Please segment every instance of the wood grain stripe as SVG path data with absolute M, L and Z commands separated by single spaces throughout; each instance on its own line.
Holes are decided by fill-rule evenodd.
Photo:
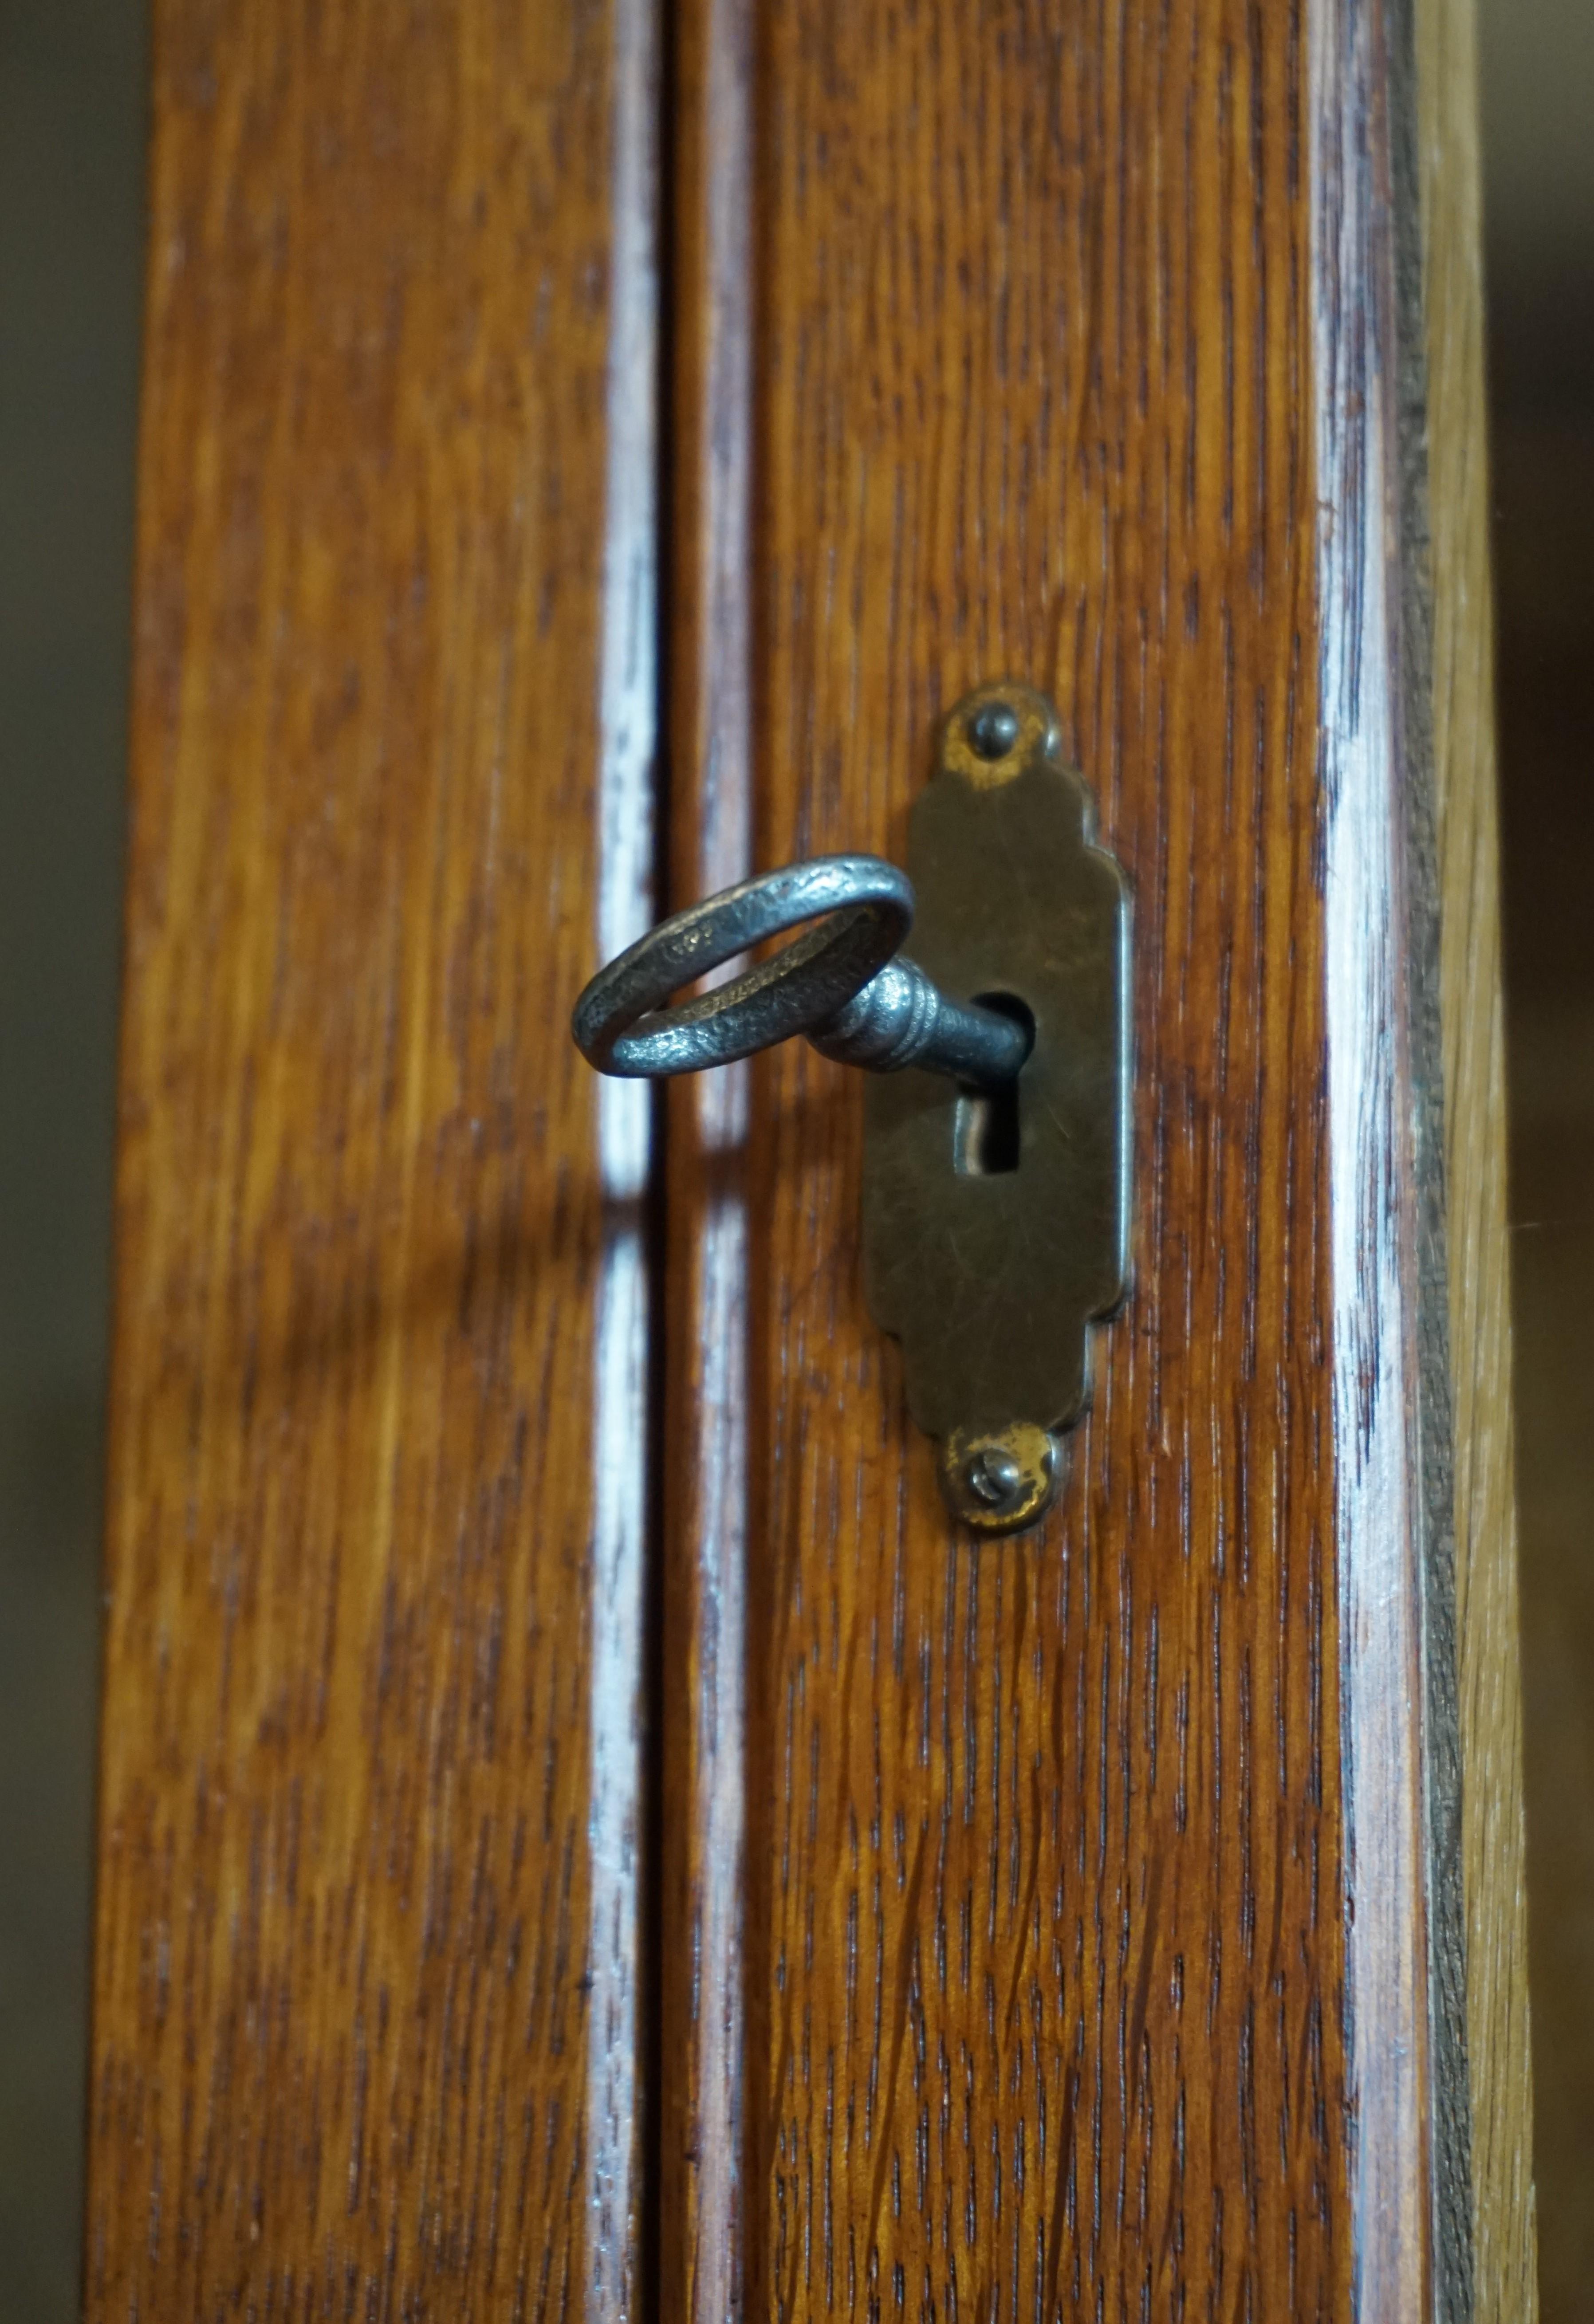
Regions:
M 748 1568 L 757 1551 L 749 1526 L 749 1070 L 739 1066 L 696 1077 L 669 1092 L 668 1172 L 669 1314 L 665 1370 L 667 1471 L 662 1725 L 665 1812 L 661 2016 L 662 2148 L 659 2159 L 662 2313 L 712 2324 L 742 2312 L 746 2116 L 743 1992 Z M 752 341 L 752 12 L 746 0 L 689 0 L 673 14 L 671 576 L 668 635 L 672 900 L 683 906 L 747 877 L 751 867 L 753 729 Z
M 604 1238 L 594 1320 L 592 1617 L 587 1843 L 591 1860 L 591 1951 L 586 2111 L 592 2211 L 584 2312 L 587 2324 L 615 2324 L 636 2312 L 644 2154 L 639 1937 L 643 1864 L 643 1683 L 652 1452 L 653 1098 L 646 1084 L 603 1079 L 588 1092 L 597 1109 Z M 654 0 L 614 0 L 604 558 L 599 685 L 596 961 L 607 962 L 640 937 L 655 917 L 656 794 L 659 769 L 659 59 Z
M 1403 757 L 1401 511 L 1388 28 L 1383 8 L 1320 0 L 1313 14 L 1312 109 L 1320 628 L 1337 1538 L 1341 1642 L 1355 2312 L 1368 2319 L 1431 2313 L 1433 2160 L 1424 1746 L 1424 1601 L 1417 1348 L 1416 1156 L 1412 1148 L 1411 899 L 1401 780 L 1425 780 L 1427 769 Z

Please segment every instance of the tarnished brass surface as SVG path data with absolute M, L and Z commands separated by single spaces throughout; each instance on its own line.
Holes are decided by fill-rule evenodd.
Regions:
M 1089 1324 L 1116 1309 L 1127 1286 L 1129 900 L 1120 867 L 1091 840 L 1092 806 L 1081 775 L 1063 763 L 1055 708 L 1034 688 L 1009 683 L 981 687 L 960 703 L 945 722 L 937 771 L 913 808 L 908 853 L 918 911 L 906 952 L 954 997 L 1021 1004 L 1034 1019 L 1035 1045 L 1018 1079 L 1017 1166 L 981 1172 L 971 1099 L 948 1082 L 910 1068 L 869 1089 L 863 1207 L 866 1292 L 875 1321 L 902 1340 L 909 1408 L 917 1425 L 943 1443 L 943 1482 L 957 1515 L 984 1531 L 1010 1531 L 1034 1521 L 1054 1496 L 1065 1462 L 1059 1444 L 1046 1461 L 1032 1432 L 1055 1436 L 1080 1418 L 1089 1397 Z

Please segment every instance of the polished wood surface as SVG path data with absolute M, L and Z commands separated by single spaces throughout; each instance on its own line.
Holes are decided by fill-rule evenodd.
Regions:
M 1523 1802 L 1498 844 L 1475 0 L 1417 0 L 1414 20 L 1424 272 L 1428 497 L 1432 529 L 1434 767 L 1440 899 L 1476 2316 L 1479 2324 L 1531 2324 L 1537 2313 Z
M 157 78 L 91 2139 L 89 2312 L 743 2316 L 1462 2318 L 1472 2311 L 1472 2218 L 1505 2218 L 1508 2131 L 1472 2137 L 1464 2034 L 1488 1989 L 1465 1942 L 1502 1914 L 1450 1843 L 1488 1719 L 1457 1705 L 1451 1516 L 1459 1512 L 1464 1675 L 1507 1555 L 1479 1532 L 1504 1489 L 1450 1468 L 1451 1383 L 1470 1424 L 1476 1307 L 1442 1312 L 1491 1229 L 1446 1256 L 1432 1027 L 1456 1041 L 1454 867 L 1487 857 L 1477 778 L 1433 788 L 1428 696 L 1462 650 L 1420 588 L 1422 372 L 1403 305 L 1414 90 L 1399 12 L 1339 0 L 1055 13 L 919 0 L 896 11 L 698 0 L 675 12 L 663 90 L 641 0 L 564 14 L 446 0 L 401 25 L 370 7 L 275 23 L 161 0 Z M 900 853 L 942 710 L 1004 673 L 1047 687 L 1135 892 L 1135 1273 L 1057 1509 L 1035 1536 L 982 1546 L 952 1525 L 859 1286 L 860 1090 L 802 1046 L 669 1095 L 660 1173 L 646 1094 L 588 1079 L 565 1032 L 575 990 L 650 908 L 659 676 L 671 764 L 664 851 L 673 899 L 829 846 Z M 655 347 L 655 134 L 669 124 L 665 363 Z
M 668 1119 L 660 1750 L 659 2295 L 662 2312 L 716 2324 L 744 2312 L 742 2219 L 747 2198 L 743 1958 L 747 1791 L 747 1590 L 759 1549 L 751 1533 L 747 1435 L 750 1069 L 741 1065 L 690 1078 L 669 1090 Z M 667 385 L 670 480 L 667 677 L 670 902 L 681 907 L 745 878 L 751 868 L 753 540 L 751 153 L 753 41 L 751 0 L 705 0 L 671 11 L 670 371 Z
M 794 1047 L 758 1069 L 753 1134 L 750 1832 L 748 2089 L 760 2187 L 745 2209 L 750 2313 L 985 2315 L 1193 2309 L 1345 2314 L 1352 2257 L 1346 2169 L 1331 1348 L 1317 778 L 1308 204 L 1299 145 L 1305 63 L 1298 19 L 1250 19 L 1239 43 L 1209 10 L 1119 11 L 1069 34 L 1014 8 L 990 26 L 950 5 L 886 14 L 780 6 L 765 18 L 758 146 L 758 858 L 842 845 L 899 853 L 906 807 L 927 772 L 935 716 L 973 682 L 1008 671 L 1050 686 L 1137 895 L 1136 1286 L 1125 1318 L 1100 1341 L 1098 1397 L 1060 1512 L 1037 1537 L 984 1549 L 955 1532 L 902 1409 L 896 1357 L 861 1310 L 856 1229 L 860 1109 L 842 1074 Z
M 609 841 L 615 818 L 646 834 L 647 727 L 620 733 L 635 649 L 650 706 L 652 64 L 641 12 L 602 7 L 256 10 L 161 0 L 157 12 L 101 1789 L 87 2270 L 89 2315 L 621 2316 L 634 2292 L 637 1673 L 645 1419 L 631 1198 L 565 1020 L 600 938 L 635 917 L 638 863 Z
M 935 1 L 887 14 L 791 4 L 760 19 L 754 152 L 755 860 L 846 845 L 898 853 L 939 713 L 972 683 L 1008 672 L 1050 687 L 1136 893 L 1136 1283 L 1125 1316 L 1100 1338 L 1097 1397 L 1060 1510 L 1037 1536 L 981 1548 L 951 1526 L 902 1407 L 898 1360 L 861 1310 L 856 1229 L 860 1107 L 843 1074 L 795 1047 L 756 1068 L 745 1203 L 753 1350 L 741 1438 L 721 1419 L 718 1443 L 748 1482 L 746 1920 L 710 1967 L 725 2028 L 745 2027 L 743 2139 L 693 2152 L 696 2202 L 736 2239 L 713 2266 L 757 2314 L 1465 2314 L 1470 2295 L 1465 2060 L 1428 1969 L 1443 1916 L 1428 1808 L 1453 1809 L 1454 1680 L 1424 1659 L 1453 1612 L 1428 1496 L 1449 1482 L 1449 1402 L 1425 1393 L 1433 1157 L 1416 1134 L 1425 991 L 1412 797 L 1429 782 L 1403 620 L 1409 548 L 1398 364 L 1397 24 L 1377 10 L 1109 9 L 1086 25 Z M 702 1265 L 703 1213 L 670 1208 L 672 1281 Z M 666 2316 L 716 2314 L 686 2268 L 664 2279 Z M 665 1543 L 674 1577 L 709 1563 L 689 1513 Z

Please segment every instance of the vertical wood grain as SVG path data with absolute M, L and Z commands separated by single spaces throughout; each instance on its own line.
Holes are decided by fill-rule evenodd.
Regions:
M 594 1302 L 591 1471 L 590 1662 L 570 1740 L 585 1720 L 589 1782 L 585 1839 L 590 1862 L 586 2105 L 588 2259 L 582 2303 L 586 2324 L 631 2317 L 642 2290 L 642 2182 L 650 2171 L 639 2061 L 647 2000 L 641 1971 L 642 1884 L 655 1870 L 645 1859 L 643 1762 L 653 1444 L 654 1104 L 647 1086 L 606 1081 L 596 1088 L 603 1241 Z M 613 17 L 605 396 L 602 412 L 604 477 L 598 676 L 596 959 L 606 962 L 639 939 L 653 919 L 659 745 L 659 52 L 652 0 L 625 0 Z M 548 578 L 557 586 L 562 544 L 550 542 Z M 558 1040 L 564 1011 L 556 1008 L 541 1039 Z
M 621 2316 L 635 2293 L 636 1807 L 641 1425 L 635 1124 L 604 1115 L 565 1025 L 595 949 L 644 910 L 651 706 L 651 40 L 640 0 L 604 7 L 161 5 L 157 14 L 121 1144 L 87 2272 L 89 2315 Z
M 1466 2064 L 1445 1844 L 1456 1810 L 1448 1402 L 1424 1365 L 1445 1343 L 1424 835 L 1433 779 L 1408 582 L 1421 526 L 1401 339 L 1400 23 L 1378 6 L 1106 8 L 1083 18 L 931 0 L 884 15 L 793 3 L 763 21 L 754 151 L 757 859 L 899 842 L 938 713 L 971 683 L 1006 672 L 1049 685 L 1136 890 L 1138 1209 L 1132 1303 L 1101 1343 L 1097 1401 L 1061 1508 L 1038 1537 L 983 1548 L 949 1526 L 857 1286 L 858 1111 L 843 1075 L 795 1048 L 756 1068 L 751 1158 L 746 2008 L 751 2190 L 736 2257 L 750 2313 L 1464 2315 L 1471 2301 Z M 699 2176 L 744 2168 L 742 2148 L 696 2155 Z M 672 1214 L 675 1266 L 702 1230 Z
M 1342 1742 L 1342 1840 L 1348 1877 L 1347 1997 L 1351 2055 L 1349 2153 L 1359 2317 L 1465 2313 L 1451 2304 L 1436 2105 L 1441 2044 L 1429 1970 L 1435 1904 L 1424 1727 L 1435 1692 L 1426 1685 L 1430 1574 L 1424 1454 L 1448 1416 L 1431 1412 L 1422 1346 L 1424 1204 L 1420 1038 L 1416 918 L 1424 902 L 1411 843 L 1420 828 L 1409 794 L 1428 781 L 1424 731 L 1403 689 L 1414 661 L 1405 565 L 1396 143 L 1403 87 L 1390 9 L 1353 0 L 1317 0 L 1311 17 L 1312 287 L 1317 493 L 1317 622 L 1320 660 L 1332 1357 Z
M 861 1313 L 856 1250 L 859 1108 L 842 1074 L 794 1049 L 763 1068 L 755 1127 L 755 1669 L 751 1878 L 768 2036 L 752 2057 L 766 2194 L 751 2258 L 755 2314 L 1348 2314 L 1352 2262 L 1344 2040 L 1334 1378 L 1319 766 L 1306 23 L 1301 12 L 1200 5 L 1073 14 L 928 4 L 887 14 L 782 5 L 769 13 L 760 143 L 760 858 L 841 844 L 900 852 L 905 809 L 927 772 L 935 716 L 972 683 L 1009 672 L 1048 686 L 1136 892 L 1136 1283 L 1125 1317 L 1100 1338 L 1097 1397 L 1060 1510 L 1037 1536 L 982 1547 L 952 1526 L 903 1410 L 897 1358 Z
M 1520 1701 L 1500 910 L 1482 282 L 1477 24 L 1473 0 L 1415 0 L 1433 633 L 1433 704 L 1441 927 L 1473 2195 L 1478 2324 L 1530 2324 L 1537 2315 Z
M 666 1514 L 660 1728 L 664 1752 L 660 1974 L 660 2309 L 664 2316 L 716 2324 L 742 2312 L 745 2187 L 744 1915 L 747 1830 L 746 1625 L 749 1566 L 759 1552 L 749 1525 L 749 1071 L 735 1065 L 671 1087 L 667 1120 L 668 1305 L 665 1374 Z M 751 870 L 752 734 L 752 10 L 748 0 L 688 0 L 672 12 L 670 250 L 670 576 L 668 635 L 671 902 L 683 906 L 745 878 Z

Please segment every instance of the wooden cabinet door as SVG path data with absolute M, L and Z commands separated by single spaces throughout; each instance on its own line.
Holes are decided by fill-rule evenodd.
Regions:
M 404 8 L 157 0 L 86 2297 L 91 2317 L 1009 2319 L 1525 2318 L 1533 2312 L 1470 31 L 1460 0 L 419 0 Z M 893 1344 L 862 1306 L 858 1221 L 861 1094 L 844 1070 L 797 1046 L 668 1092 L 598 1083 L 567 1034 L 572 1001 L 653 913 L 762 866 L 827 849 L 899 857 L 939 717 L 972 685 L 1004 675 L 1047 688 L 1134 891 L 1133 1290 L 1098 1338 L 1070 1477 L 1033 1534 L 976 1541 L 939 1499 Z
M 648 1456 L 647 1102 L 600 1095 L 565 1035 L 569 1000 L 599 951 L 637 932 L 650 881 L 654 738 L 656 55 L 644 8 L 410 7 L 158 6 L 124 1025 L 87 2283 L 91 2315 L 624 2315 L 637 2300 L 640 1714 Z

